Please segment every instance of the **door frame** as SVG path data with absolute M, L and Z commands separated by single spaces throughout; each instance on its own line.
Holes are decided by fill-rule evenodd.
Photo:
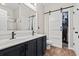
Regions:
M 68 19 L 67 22 L 68 20 L 67 25 L 68 23 L 67 30 L 67 35 L 66 33 L 67 37 L 67 42 L 68 40 L 68 33 L 69 29 L 68 31 L 69 25 L 69 12 L 67 11 L 62 11 L 62 49 L 63 47 L 63 19 L 64 21 L 63 17 L 63 13 L 67 13 L 67 15 L 66 15 Z M 68 45 L 69 41 L 67 44 L 67 49 L 68 47 Z
M 62 10 L 63 12 L 68 11 L 68 49 L 72 49 L 73 47 L 73 8 L 67 8 L 69 9 L 64 9 Z
M 72 49 L 73 47 L 73 8 L 75 7 L 70 7 L 72 8 L 62 9 L 65 10 L 69 10 L 70 15 L 68 15 L 70 19 L 68 21 L 68 43 L 69 41 L 68 45 L 68 49 Z M 46 34 L 48 38 L 49 36 L 49 15 L 50 13 L 47 14 L 43 16 L 47 18 L 48 19 L 43 20 L 45 21 L 44 24 L 44 28 L 45 28 L 47 29 L 43 29 L 45 30 L 45 34 Z M 51 43 L 49 40 L 48 43 Z M 46 26 L 47 24 L 47 27 Z M 47 32 L 46 33 L 46 31 L 47 31 Z

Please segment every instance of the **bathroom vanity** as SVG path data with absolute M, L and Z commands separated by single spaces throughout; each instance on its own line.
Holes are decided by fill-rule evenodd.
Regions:
M 44 35 L 34 35 L 34 36 L 20 37 L 15 39 L 3 41 L 4 42 L 0 42 L 0 56 L 43 56 L 45 52 L 46 48 L 46 36 Z

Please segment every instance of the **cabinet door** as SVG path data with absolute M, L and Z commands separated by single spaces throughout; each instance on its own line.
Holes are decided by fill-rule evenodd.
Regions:
M 28 52 L 28 56 L 36 56 L 36 40 L 35 39 L 28 42 L 28 50 L 27 49 L 26 54 Z
M 42 56 L 43 55 L 42 44 L 42 37 L 41 37 L 37 39 L 37 56 Z
M 17 45 L 19 46 L 15 46 L 2 50 L 4 51 L 1 51 L 0 55 L 5 56 L 19 56 L 24 55 L 24 51 L 25 52 L 23 47 L 25 46 L 22 45 Z
M 29 49 L 28 45 L 29 46 L 27 41 L 25 44 L 25 56 L 28 56 L 28 47 Z
M 20 51 L 19 55 L 21 56 L 25 56 L 26 55 L 26 51 L 25 46 L 27 45 L 24 44 L 20 45 L 20 49 L 19 47 Z
M 47 47 L 46 42 L 46 36 L 42 37 L 42 42 L 43 54 L 44 56 L 46 49 L 46 45 Z

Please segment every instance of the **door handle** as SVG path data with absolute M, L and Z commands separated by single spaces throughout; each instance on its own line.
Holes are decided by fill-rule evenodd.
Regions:
M 79 34 L 78 37 L 79 39 Z
M 75 33 L 78 34 L 77 30 Z

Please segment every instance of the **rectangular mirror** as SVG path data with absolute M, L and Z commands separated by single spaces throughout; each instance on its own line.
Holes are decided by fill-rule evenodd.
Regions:
M 14 32 L 18 35 L 15 36 L 15 38 L 18 37 L 30 35 L 32 35 L 33 30 L 35 33 L 38 29 L 38 23 L 36 17 L 37 19 L 36 14 L 36 7 L 34 3 L 0 3 L 0 37 L 1 41 L 3 39 L 11 39 L 12 37 L 12 32 Z
M 23 31 L 32 30 L 32 24 L 35 30 L 36 26 L 35 23 L 36 25 L 36 17 L 35 14 L 36 16 L 36 12 L 37 11 L 33 10 L 33 8 L 32 8 L 27 5 L 28 3 L 24 4 L 25 3 L 6 3 L 4 4 L 0 3 L 0 31 Z M 34 5 L 32 2 L 31 5 Z M 33 25 L 32 23 L 33 21 Z M 29 3 L 29 4 L 30 4 L 31 3 Z

